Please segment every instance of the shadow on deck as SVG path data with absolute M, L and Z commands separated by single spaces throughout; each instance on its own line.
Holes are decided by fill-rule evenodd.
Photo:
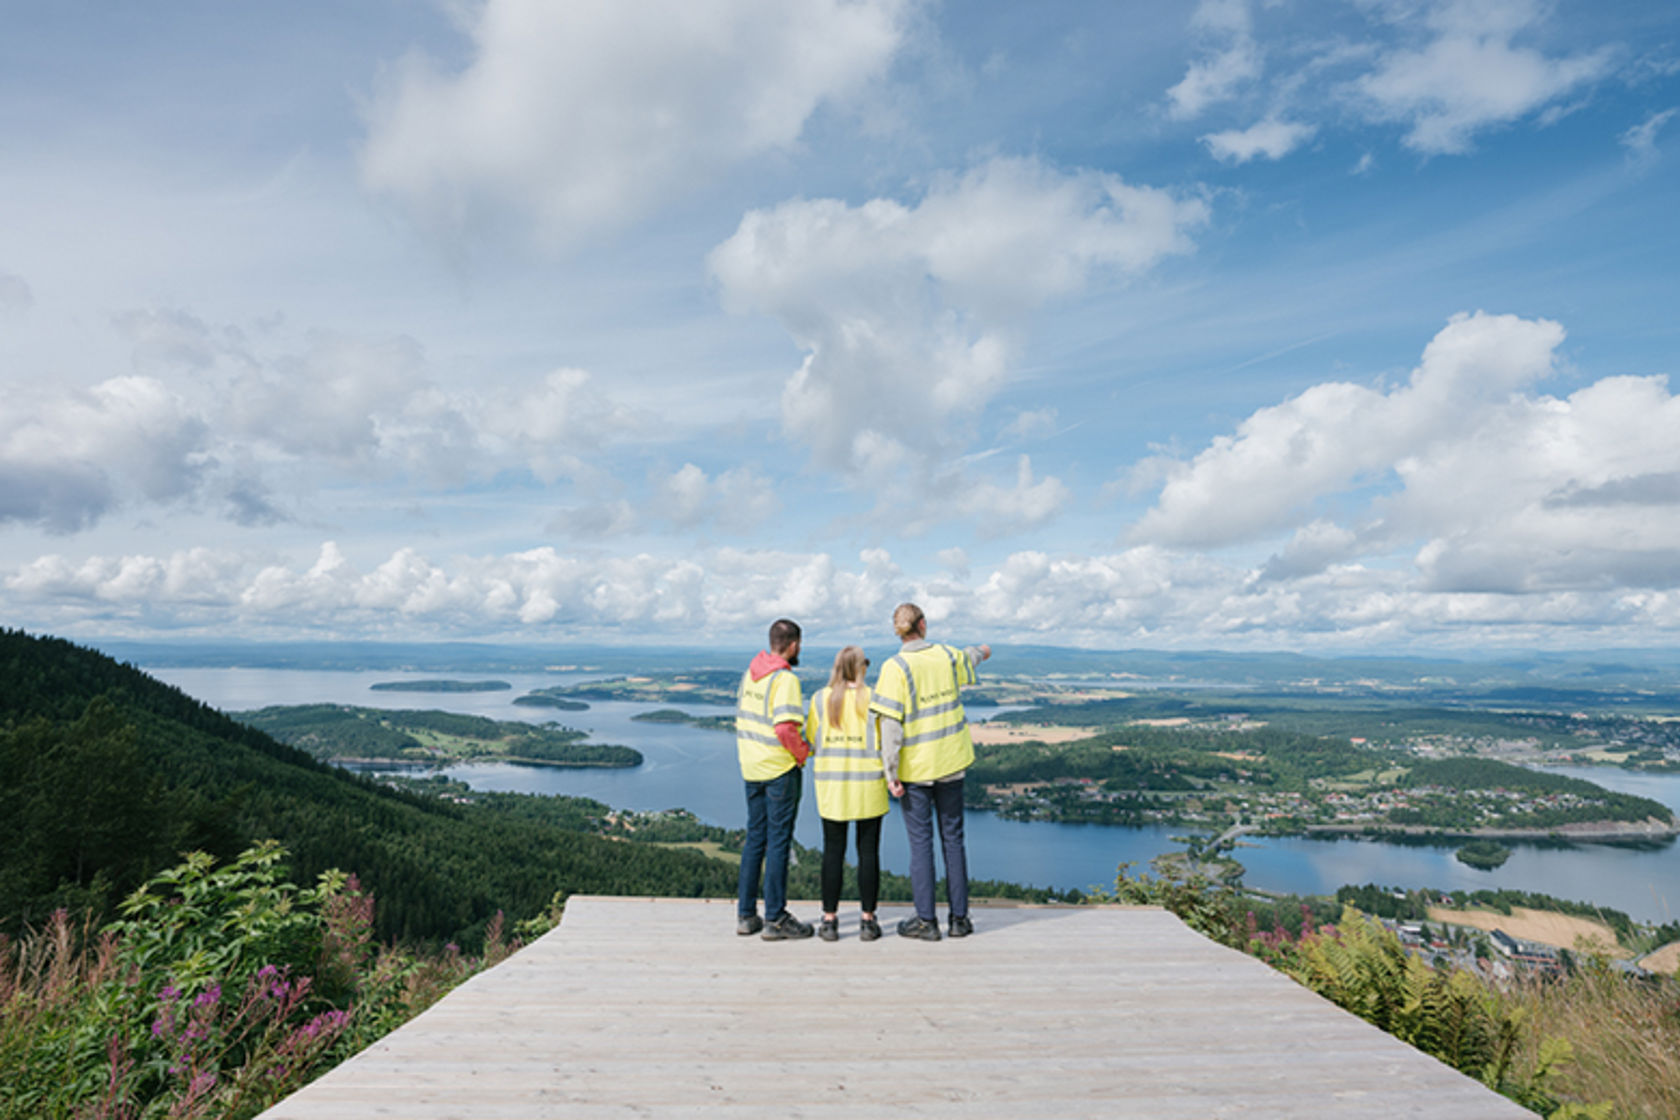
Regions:
M 589 1116 L 854 1117 L 858 1116 L 1233 1118 L 1531 1118 L 1533 1114 L 1305 990 L 1260 962 L 1202 938 L 1165 911 L 1148 908 L 990 908 L 975 911 L 976 935 L 934 944 L 898 939 L 891 928 L 907 910 L 882 909 L 883 940 L 859 942 L 855 907 L 841 917 L 841 942 L 770 943 L 734 935 L 734 901 L 574 897 L 559 928 L 492 970 L 473 978 L 410 1023 L 263 1114 L 262 1120 L 537 1118 Z M 818 907 L 804 903 L 795 912 L 814 919 Z

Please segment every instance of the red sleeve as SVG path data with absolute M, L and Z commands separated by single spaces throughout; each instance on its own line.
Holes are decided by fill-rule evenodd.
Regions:
M 794 757 L 798 765 L 804 764 L 810 752 L 810 746 L 803 738 L 799 725 L 790 721 L 775 724 L 775 729 L 781 743 Z

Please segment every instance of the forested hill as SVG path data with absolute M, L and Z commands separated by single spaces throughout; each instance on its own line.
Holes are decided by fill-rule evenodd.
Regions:
M 729 897 L 735 888 L 732 868 L 696 853 L 623 843 L 485 809 L 411 797 L 324 765 L 126 665 L 66 641 L 0 629 L 0 931 L 12 932 L 61 905 L 103 912 L 132 889 L 194 848 L 228 859 L 256 839 L 277 838 L 291 851 L 295 877 L 305 882 L 330 866 L 357 874 L 377 900 L 379 933 L 387 937 L 469 940 L 499 908 L 513 921 L 542 911 L 556 891 Z

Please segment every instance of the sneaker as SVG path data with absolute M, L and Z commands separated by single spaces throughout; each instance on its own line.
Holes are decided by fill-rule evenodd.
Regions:
M 903 937 L 936 942 L 942 939 L 936 922 L 922 918 L 917 915 L 900 921 L 897 928 L 898 936 Z
M 781 916 L 765 925 L 761 936 L 763 940 L 771 941 L 810 938 L 814 931 L 812 926 L 799 920 L 785 910 Z
M 763 928 L 763 922 L 759 915 L 755 913 L 750 915 L 738 918 L 737 929 L 737 934 L 741 936 L 748 936 L 758 932 Z
M 965 937 L 973 933 L 973 924 L 968 916 L 950 915 L 947 935 L 952 938 L 958 938 Z
M 860 918 L 860 941 L 873 941 L 882 937 L 882 930 L 876 919 L 871 917 Z
M 837 918 L 822 918 L 818 930 L 818 936 L 823 940 L 829 942 L 838 941 L 839 937 Z

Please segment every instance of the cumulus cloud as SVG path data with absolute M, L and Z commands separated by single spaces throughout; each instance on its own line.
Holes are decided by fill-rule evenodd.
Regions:
M 781 418 L 786 433 L 809 447 L 817 464 L 870 484 L 914 491 L 965 442 L 973 419 L 1008 379 L 1015 330 L 1027 312 L 1082 287 L 1095 270 L 1134 275 L 1190 247 L 1190 232 L 1207 219 L 1206 204 L 1095 172 L 1061 173 L 1033 160 L 997 158 L 962 175 L 940 178 L 914 207 L 879 197 L 856 207 L 835 199 L 798 200 L 746 215 L 734 235 L 712 251 L 709 266 L 729 310 L 773 315 L 807 354 L 782 391 Z
M 1517 389 L 1550 373 L 1564 330 L 1556 323 L 1479 313 L 1456 316 L 1430 343 L 1407 384 L 1390 391 L 1344 382 L 1322 383 L 1285 402 L 1259 410 L 1188 463 L 1149 461 L 1141 469 L 1166 480 L 1158 499 L 1133 530 L 1137 539 L 1182 545 L 1217 546 L 1263 537 L 1309 520 L 1320 499 L 1403 468 L 1418 457 L 1460 439 Z
M 1314 125 L 1269 118 L 1243 130 L 1228 130 L 1207 135 L 1201 138 L 1212 154 L 1222 162 L 1242 164 L 1258 157 L 1274 160 L 1282 158 L 1312 138 L 1317 130 Z
M 1374 68 L 1353 84 L 1372 118 L 1400 122 L 1410 127 L 1403 141 L 1410 148 L 1428 155 L 1460 153 L 1470 150 L 1475 134 L 1492 127 L 1509 124 L 1558 104 L 1608 73 L 1612 57 L 1607 49 L 1552 58 L 1516 40 L 1539 22 L 1545 10 L 1533 0 L 1447 0 L 1430 6 L 1422 22 L 1428 31 L 1423 43 L 1385 51 Z
M 598 638 L 691 642 L 760 633 L 766 619 L 787 614 L 814 632 L 888 640 L 885 624 L 895 603 L 908 599 L 922 604 L 943 635 L 959 640 L 1036 641 L 1109 647 L 1134 641 L 1152 646 L 1367 649 L 1376 644 L 1558 646 L 1613 632 L 1622 641 L 1665 637 L 1680 620 L 1680 592 L 1659 576 L 1664 563 L 1673 571 L 1675 549 L 1644 549 L 1642 583 L 1579 582 L 1590 563 L 1612 557 L 1622 563 L 1618 573 L 1639 574 L 1628 554 L 1608 545 L 1574 563 L 1566 553 L 1518 541 L 1504 557 L 1494 551 L 1443 550 L 1412 570 L 1347 562 L 1271 580 L 1204 554 L 1144 545 L 1098 556 L 1022 550 L 977 567 L 959 549 L 940 552 L 938 571 L 908 572 L 884 549 L 868 549 L 851 557 L 761 549 L 695 549 L 678 555 L 581 553 L 542 548 L 499 555 L 437 559 L 409 547 L 360 565 L 329 541 L 312 557 L 288 563 L 236 552 L 194 549 L 163 556 L 43 557 L 0 576 L 0 608 L 13 620 L 48 618 L 60 632 L 81 620 L 110 635 L 128 624 L 285 636 L 362 631 L 422 637 L 498 634 L 544 640 Z M 1489 572 L 1511 572 L 1515 561 L 1539 571 L 1533 580 L 1488 579 Z M 1338 533 L 1320 526 L 1309 535 L 1334 552 Z
M 0 401 L 0 519 L 34 523 L 56 532 L 72 532 L 93 523 L 115 506 L 127 500 L 166 502 L 194 491 L 208 465 L 209 431 L 203 420 L 161 382 L 146 376 L 111 378 L 85 390 L 60 391 L 14 387 Z
M 508 213 L 528 216 L 552 243 L 567 244 L 602 227 L 618 226 L 739 162 L 796 144 L 810 116 L 826 103 L 845 103 L 882 75 L 905 39 L 908 0 L 820 0 L 792 5 L 776 0 L 741 0 L 675 5 L 632 0 L 486 0 L 463 21 L 472 44 L 469 64 L 452 74 L 425 57 L 410 56 L 370 104 L 362 170 L 368 188 L 398 199 L 430 226 L 457 234 Z
M 281 481 L 312 486 L 323 478 L 407 477 L 442 486 L 481 481 L 506 471 L 526 472 L 545 484 L 594 476 L 597 452 L 650 429 L 653 419 L 619 400 L 587 371 L 568 368 L 487 378 L 461 388 L 445 388 L 420 344 L 406 337 L 373 338 L 321 330 L 281 341 L 274 353 L 258 353 L 236 326 L 212 324 L 180 308 L 127 311 L 110 320 L 143 373 L 107 379 L 86 389 L 43 380 L 0 385 L 0 521 L 30 522 L 60 533 L 86 529 L 117 508 L 184 502 L 249 527 L 292 520 L 286 509 L 301 497 L 276 491 Z M 729 503 L 730 511 L 747 517 L 760 507 L 745 499 Z M 731 493 L 741 480 L 732 473 L 714 484 Z
M 1388 390 L 1341 382 L 1321 383 L 1280 404 L 1260 410 L 1190 460 L 1156 460 L 1141 467 L 1164 481 L 1159 498 L 1132 530 L 1137 541 L 1203 548 L 1265 542 L 1295 531 L 1256 574 L 1263 584 L 1284 587 L 1336 573 L 1370 582 L 1365 564 L 1410 571 L 1401 591 L 1419 595 L 1623 595 L 1636 589 L 1671 591 L 1680 586 L 1680 520 L 1666 514 L 1680 502 L 1680 449 L 1671 438 L 1680 405 L 1663 377 L 1609 376 L 1559 398 L 1536 391 L 1554 367 L 1564 331 L 1554 322 L 1481 314 L 1456 316 L 1430 343 L 1407 384 Z

